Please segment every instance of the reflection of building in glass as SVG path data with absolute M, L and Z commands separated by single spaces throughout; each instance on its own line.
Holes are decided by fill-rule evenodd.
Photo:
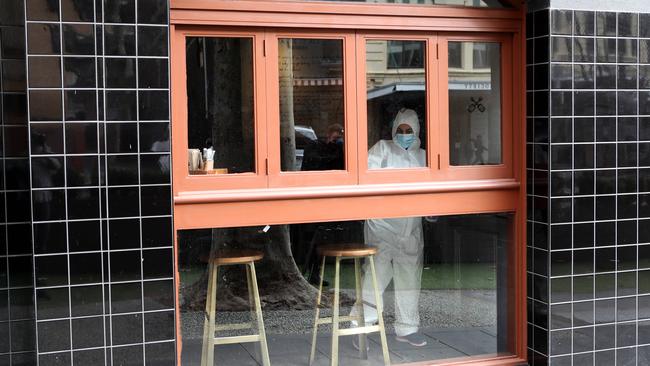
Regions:
M 500 49 L 498 44 L 481 42 L 448 42 L 448 79 L 449 101 L 450 149 L 451 165 L 500 164 L 501 157 L 500 66 Z M 387 139 L 391 137 L 386 127 L 390 125 L 390 116 L 394 116 L 397 109 L 404 107 L 415 109 L 422 120 L 425 115 L 425 84 L 426 80 L 425 69 L 426 59 L 425 41 L 394 41 L 372 40 L 366 43 L 366 62 L 368 109 L 369 141 L 370 146 L 380 138 Z M 424 143 L 426 134 L 424 131 L 419 135 Z

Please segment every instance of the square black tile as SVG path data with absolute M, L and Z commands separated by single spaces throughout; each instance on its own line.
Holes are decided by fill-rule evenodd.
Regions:
M 551 87 L 554 89 L 573 89 L 572 80 L 572 69 L 571 65 L 565 64 L 551 64 Z M 541 78 L 548 79 L 548 74 L 544 75 L 541 71 L 538 71 L 536 66 L 536 80 L 538 76 L 541 80 Z M 538 89 L 545 89 L 540 87 Z M 547 70 L 548 68 L 547 64 L 546 66 Z M 535 86 L 537 88 L 537 82 Z M 548 84 L 548 80 L 546 83 Z
M 638 93 L 635 91 L 618 91 L 618 115 L 637 115 L 638 113 L 637 107 L 638 101 Z
M 80 349 L 98 347 L 104 346 L 104 321 L 103 317 L 92 317 L 90 318 L 72 319 L 72 345 L 73 349 Z
M 106 25 L 104 28 L 104 55 L 121 56 L 119 55 L 128 56 L 135 56 L 136 52 L 135 45 L 135 27 L 127 25 Z
M 98 220 L 89 220 L 87 221 L 74 221 L 68 222 L 69 242 L 69 246 L 70 252 L 87 251 L 101 250 L 100 235 L 100 224 Z
M 93 22 L 95 17 L 93 0 L 61 0 L 62 20 L 68 22 Z
M 106 91 L 106 119 L 109 121 L 133 121 L 137 120 L 137 100 L 135 91 L 121 90 Z
M 89 121 L 97 120 L 97 95 L 95 90 L 67 90 L 65 93 L 65 117 L 66 121 Z
M 636 63 L 638 59 L 637 56 L 637 39 L 618 39 L 618 57 L 617 61 L 620 63 Z
M 574 66 L 574 76 L 573 74 L 574 82 L 574 87 L 577 89 L 593 89 L 595 84 L 594 83 L 594 66 L 592 65 L 579 64 Z
M 596 196 L 596 203 L 595 201 L 596 209 L 596 220 L 609 220 L 615 218 L 615 213 L 613 209 L 616 204 L 616 196 L 611 195 L 603 195 L 601 196 Z M 609 189 L 612 191 L 614 189 Z
M 144 317 L 145 337 L 145 342 L 153 341 L 174 340 L 174 335 L 175 324 L 174 321 L 174 311 L 168 311 L 166 312 L 145 313 Z
M 140 120 L 169 120 L 169 91 L 139 91 L 139 116 Z
M 594 129 L 595 122 L 594 118 L 574 118 L 574 142 L 593 142 L 595 133 Z
M 639 27 L 638 20 L 638 14 L 632 13 L 618 13 L 618 37 L 634 37 L 638 36 L 638 31 Z
M 111 310 L 113 314 L 136 312 L 141 311 L 142 307 L 142 283 L 133 283 L 115 284 L 111 285 Z
M 91 253 L 89 254 L 72 254 L 69 256 L 70 268 L 70 280 L 71 284 L 87 284 L 102 283 L 102 270 L 101 253 Z
M 168 14 L 168 5 L 167 1 L 163 0 L 138 0 L 138 23 L 145 24 L 167 24 Z
M 606 116 L 615 115 L 617 111 L 616 106 L 616 91 L 596 91 L 596 115 L 601 116 Z
M 61 50 L 60 33 L 60 28 L 58 24 L 29 23 L 27 26 L 27 47 L 28 53 L 32 55 L 37 54 L 44 54 L 55 55 L 60 54 Z
M 71 349 L 70 348 L 70 320 L 59 320 L 55 321 L 42 321 L 37 323 L 38 342 L 39 352 L 51 352 Z
M 584 38 L 578 37 L 573 39 L 573 62 L 594 62 L 595 57 L 594 54 L 594 38 Z
M 568 37 L 551 37 L 551 61 L 558 62 L 566 61 L 567 62 L 572 61 L 572 38 Z M 537 46 L 535 50 L 537 51 Z
M 616 144 L 611 144 L 596 144 L 596 168 L 612 168 L 616 166 Z M 597 178 L 598 181 L 598 175 Z
M 616 13 L 612 12 L 596 12 L 596 34 L 600 36 L 616 36 L 617 29 L 616 25 L 617 21 L 616 17 Z
M 618 167 L 633 167 L 637 165 L 637 143 L 620 143 L 617 145 L 618 155 Z
M 574 112 L 576 116 L 594 116 L 594 91 L 575 91 L 574 94 Z
M 105 68 L 106 88 L 135 88 L 136 84 L 136 60 L 132 58 L 105 58 Z
M 95 47 L 94 28 L 92 24 L 63 24 L 63 46 L 64 54 L 71 55 L 92 55 L 96 53 Z
M 135 0 L 104 0 L 104 22 L 109 23 L 135 23 Z
M 572 120 L 569 118 L 551 118 L 551 142 L 556 143 L 569 142 L 573 142 L 572 133 Z M 649 132 L 650 130 L 650 121 L 649 123 Z
M 591 11 L 574 11 L 574 35 L 585 35 L 589 36 L 594 35 L 595 29 L 595 13 Z
M 94 57 L 64 57 L 64 86 L 68 88 L 91 88 L 96 86 L 95 59 Z
M 574 145 L 574 169 L 590 169 L 594 168 L 594 144 L 580 144 L 578 145 Z
M 164 26 L 161 27 L 157 26 L 138 26 L 138 56 L 167 56 L 168 52 L 168 41 L 167 37 L 168 27 Z
M 112 339 L 113 345 L 130 344 L 142 342 L 142 322 L 142 314 L 130 314 L 128 315 L 118 315 L 112 316 Z M 133 359 L 129 360 L 133 362 Z
M 551 33 L 555 35 L 571 35 L 573 26 L 573 11 L 569 10 L 551 10 Z

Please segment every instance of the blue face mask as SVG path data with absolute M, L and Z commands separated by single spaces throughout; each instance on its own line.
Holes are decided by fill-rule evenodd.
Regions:
M 412 134 L 396 134 L 396 141 L 402 148 L 407 149 L 408 149 L 415 140 L 415 135 L 411 133 Z

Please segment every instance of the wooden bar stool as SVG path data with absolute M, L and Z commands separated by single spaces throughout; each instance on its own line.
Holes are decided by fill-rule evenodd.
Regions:
M 390 365 L 390 361 L 382 313 L 383 311 L 381 297 L 378 290 L 374 262 L 373 258 L 378 249 L 358 244 L 322 245 L 318 250 L 323 257 L 320 275 L 320 280 L 310 354 L 309 365 L 313 364 L 315 356 L 318 325 L 324 324 L 332 324 L 332 341 L 331 366 L 338 366 L 338 336 L 359 335 L 359 350 L 361 358 L 367 359 L 366 334 L 379 331 L 385 366 Z M 339 316 L 340 262 L 344 259 L 354 259 L 355 269 L 356 306 L 358 310 L 357 316 Z M 378 324 L 366 326 L 363 309 L 363 302 L 361 278 L 361 258 L 368 258 L 370 265 L 372 281 L 375 294 L 375 300 L 378 317 Z M 320 308 L 322 295 L 325 261 L 327 257 L 335 257 L 334 297 L 333 302 L 332 317 L 320 318 Z M 345 329 L 339 329 L 339 322 L 356 321 L 359 326 Z
M 252 250 L 233 250 L 218 250 L 208 262 L 208 287 L 207 291 L 201 366 L 214 366 L 214 345 L 254 342 L 260 342 L 263 366 L 270 366 L 270 363 L 258 289 L 255 270 L 254 262 L 263 258 L 263 252 Z M 235 324 L 216 325 L 216 302 L 218 271 L 220 266 L 228 265 L 246 265 L 247 284 L 251 309 L 251 322 Z M 253 329 L 253 316 L 257 321 L 257 328 L 258 334 L 224 337 L 215 337 L 215 331 Z

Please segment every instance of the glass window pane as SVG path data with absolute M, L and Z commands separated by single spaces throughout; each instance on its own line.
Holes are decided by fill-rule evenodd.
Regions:
M 307 39 L 291 39 L 287 38 L 278 40 L 278 53 L 280 112 L 281 171 L 334 170 L 345 170 L 344 118 L 345 114 L 343 63 L 343 40 Z
M 392 364 L 397 364 L 492 354 L 509 354 L 508 341 L 512 335 L 512 277 L 507 255 L 512 251 L 512 213 L 372 219 L 366 220 L 278 225 L 265 229 L 261 227 L 241 227 L 180 231 L 178 240 L 179 298 L 182 343 L 182 365 L 198 365 L 201 358 L 204 330 L 206 298 L 215 299 L 215 292 L 208 290 L 208 260 L 246 254 L 244 250 L 256 250 L 263 254 L 263 258 L 255 263 L 256 275 L 270 357 L 273 364 L 291 365 L 306 364 L 309 356 L 323 252 L 328 247 L 340 250 L 344 244 L 376 248 L 374 259 L 379 292 L 383 295 L 383 316 Z M 219 266 L 216 290 L 216 321 L 219 325 L 251 321 L 246 274 L 242 265 Z M 369 361 L 361 359 L 353 347 L 358 347 L 358 337 L 340 337 L 339 342 L 339 365 L 383 364 L 379 336 L 375 333 L 367 337 Z M 355 265 L 353 259 L 342 259 L 340 269 L 340 316 L 359 315 L 360 307 L 356 306 Z M 252 344 L 250 353 L 240 346 L 224 345 L 214 347 L 215 363 L 223 366 L 256 364 L 259 359 L 259 344 Z M 335 285 L 335 260 L 328 256 L 323 272 L 325 299 L 319 317 L 331 316 L 332 290 Z M 315 364 L 330 364 L 331 327 L 320 325 L 317 331 Z M 361 258 L 359 272 L 364 304 L 376 304 L 368 258 Z M 373 306 L 363 307 L 365 323 L 369 325 L 377 321 L 379 314 Z M 245 329 L 237 331 L 216 331 L 217 337 L 251 334 L 256 330 Z M 360 323 L 342 322 L 342 328 L 355 327 Z
M 255 144 L 253 78 L 253 51 L 251 38 L 201 37 L 187 37 L 186 43 L 187 90 L 188 110 L 188 167 L 191 174 L 214 174 L 255 172 Z
M 367 40 L 366 45 L 367 120 L 368 134 L 368 169 L 399 168 L 415 168 L 427 166 L 425 149 L 427 145 L 426 106 L 426 77 L 425 73 L 426 57 L 426 45 L 424 41 L 384 40 Z
M 397 4 L 402 5 L 406 4 L 413 5 L 443 5 L 448 6 L 471 7 L 494 8 L 508 8 L 512 7 L 506 2 L 501 0 L 327 0 L 325 1 L 342 2 L 369 3 L 384 4 Z M 309 1 L 323 1 L 321 0 L 306 0 Z
M 500 44 L 492 42 L 449 42 L 449 69 L 448 73 L 449 109 L 450 164 L 454 166 L 469 165 L 494 165 L 502 163 L 501 92 L 501 61 Z

